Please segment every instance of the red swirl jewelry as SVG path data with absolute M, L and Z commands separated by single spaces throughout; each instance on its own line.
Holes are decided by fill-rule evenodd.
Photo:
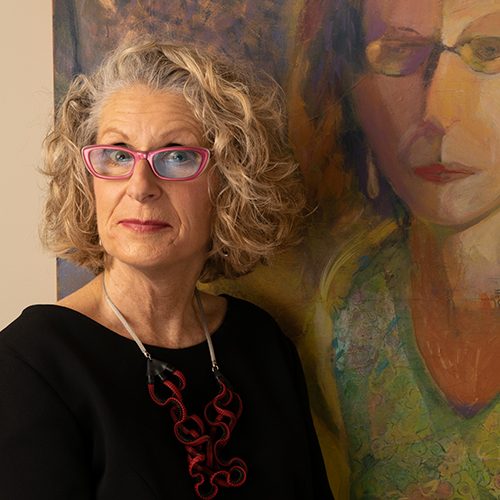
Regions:
M 189 415 L 184 404 L 181 392 L 186 386 L 185 376 L 169 363 L 152 358 L 128 323 L 107 294 L 103 276 L 103 289 L 106 300 L 118 318 L 137 344 L 141 351 L 147 359 L 147 379 L 149 395 L 156 404 L 170 408 L 170 414 L 174 423 L 174 433 L 179 442 L 183 444 L 187 452 L 188 468 L 189 473 L 195 480 L 195 492 L 202 500 L 210 500 L 215 497 L 220 487 L 238 487 L 245 483 L 247 475 L 247 464 L 239 458 L 223 459 L 221 454 L 242 412 L 242 403 L 240 398 L 220 371 L 218 367 L 199 292 L 195 287 L 195 294 L 212 362 L 212 368 L 218 387 L 218 393 L 213 400 L 208 403 L 204 411 L 204 420 L 195 414 Z

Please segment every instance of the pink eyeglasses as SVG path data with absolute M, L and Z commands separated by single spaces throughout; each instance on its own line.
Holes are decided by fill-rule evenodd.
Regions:
M 123 179 L 131 176 L 138 160 L 146 159 L 156 176 L 165 180 L 190 180 L 195 178 L 203 172 L 210 158 L 210 153 L 206 148 L 190 147 L 181 147 L 177 146 L 164 148 L 153 151 L 134 151 L 123 147 L 104 145 L 95 145 L 82 148 L 82 156 L 87 169 L 95 176 L 102 179 Z

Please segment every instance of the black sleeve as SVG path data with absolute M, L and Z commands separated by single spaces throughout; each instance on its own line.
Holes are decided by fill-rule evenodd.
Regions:
M 0 497 L 12 500 L 89 500 L 94 498 L 88 455 L 82 434 L 75 419 L 61 399 L 40 375 L 27 364 L 9 352 L 3 351 L 0 356 Z
M 297 391 L 300 401 L 309 444 L 314 487 L 314 500 L 333 500 L 334 498 L 330 488 L 323 458 L 312 418 L 306 382 L 305 377 L 300 359 L 296 349 L 292 342 L 289 340 L 289 347 L 290 355 Z

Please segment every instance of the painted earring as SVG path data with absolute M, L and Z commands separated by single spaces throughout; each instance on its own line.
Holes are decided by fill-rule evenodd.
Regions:
M 379 196 L 380 192 L 380 188 L 377 169 L 374 162 L 372 150 L 370 149 L 367 154 L 366 162 L 367 166 L 367 194 L 371 199 L 375 199 Z

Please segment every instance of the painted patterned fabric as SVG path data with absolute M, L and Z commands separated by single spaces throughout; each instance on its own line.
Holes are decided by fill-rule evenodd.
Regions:
M 419 354 L 413 334 L 411 310 L 406 300 L 410 265 L 408 252 L 401 242 L 392 242 L 371 259 L 365 256 L 360 261 L 360 269 L 355 273 L 353 285 L 342 309 L 332 314 L 335 331 L 334 347 L 335 357 L 334 373 L 338 386 L 343 419 L 349 442 L 352 473 L 351 499 L 500 499 L 500 400 L 498 396 L 481 412 L 470 418 L 459 417 L 449 406 L 430 376 Z

